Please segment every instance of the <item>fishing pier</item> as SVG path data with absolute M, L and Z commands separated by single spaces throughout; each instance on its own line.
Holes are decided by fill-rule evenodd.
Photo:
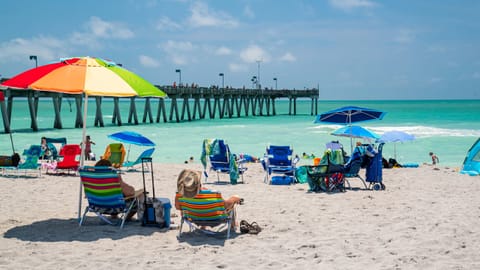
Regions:
M 121 100 L 129 100 L 129 110 L 127 123 L 133 125 L 139 124 L 136 100 L 143 99 L 144 103 L 142 123 L 177 122 L 191 121 L 201 119 L 228 118 L 254 116 L 277 116 L 275 101 L 281 99 L 289 99 L 288 115 L 297 115 L 297 99 L 311 99 L 310 115 L 317 115 L 319 89 L 291 90 L 251 89 L 221 88 L 156 86 L 167 94 L 167 98 L 147 97 L 123 97 L 89 96 L 88 108 L 96 107 L 94 125 L 104 127 L 102 108 L 102 100 L 106 98 L 113 99 L 113 105 L 112 124 L 120 126 L 124 124 L 120 112 L 120 106 L 126 106 Z M 8 88 L 0 92 L 5 97 L 0 99 L 0 107 L 5 133 L 11 133 L 11 117 L 14 98 L 22 98 L 28 107 L 31 120 L 31 127 L 33 131 L 38 131 L 37 118 L 39 98 L 52 100 L 54 115 L 53 128 L 63 129 L 61 113 L 62 100 L 66 98 L 75 101 L 76 115 L 75 128 L 81 128 L 83 124 L 83 95 L 76 95 L 53 92 L 14 89 Z

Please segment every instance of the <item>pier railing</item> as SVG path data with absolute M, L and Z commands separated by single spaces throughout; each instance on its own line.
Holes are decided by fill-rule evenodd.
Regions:
M 186 87 L 156 86 L 168 94 L 167 98 L 113 97 L 114 103 L 112 123 L 119 126 L 123 124 L 120 112 L 120 99 L 130 99 L 130 105 L 128 119 L 128 124 L 139 125 L 135 99 L 145 99 L 142 123 L 177 122 L 190 121 L 198 119 L 215 118 L 254 116 L 277 116 L 275 101 L 279 99 L 289 99 L 288 115 L 297 115 L 297 99 L 302 98 L 311 100 L 310 116 L 318 114 L 318 99 L 319 93 L 318 89 L 291 90 L 285 89 L 280 90 L 266 89 L 259 89 L 203 87 Z M 83 127 L 82 108 L 83 96 L 43 91 L 10 89 L 3 90 L 5 101 L 0 100 L 0 106 L 5 133 L 11 133 L 11 117 L 14 98 L 23 97 L 29 109 L 31 121 L 31 127 L 34 131 L 38 130 L 37 120 L 38 104 L 39 98 L 51 98 L 54 111 L 54 117 L 53 128 L 62 129 L 61 105 L 63 98 L 71 98 L 75 100 L 76 114 L 75 128 Z M 112 97 L 92 96 L 95 100 L 96 107 L 95 126 L 104 126 L 102 107 L 102 99 Z M 153 114 L 153 101 L 158 101 L 155 118 Z M 167 104 L 171 105 L 167 111 Z

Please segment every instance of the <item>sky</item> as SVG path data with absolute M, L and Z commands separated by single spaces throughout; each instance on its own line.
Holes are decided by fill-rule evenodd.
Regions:
M 320 100 L 437 99 L 480 99 L 480 1 L 469 0 L 269 0 L 190 1 L 186 0 L 86 0 L 78 1 L 30 0 L 2 0 L 2 7 L 0 39 L 0 77 L 9 78 L 35 66 L 35 62 L 28 57 L 36 54 L 39 66 L 69 56 L 91 56 L 112 60 L 157 85 L 170 85 L 174 82 L 194 83 L 200 86 L 222 85 L 222 78 L 225 86 L 253 88 L 252 79 L 256 75 L 262 88 L 293 89 L 320 88 Z

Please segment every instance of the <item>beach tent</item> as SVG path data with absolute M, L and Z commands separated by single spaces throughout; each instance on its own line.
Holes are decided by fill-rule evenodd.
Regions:
M 467 155 L 464 161 L 463 166 L 461 173 L 468 174 L 472 176 L 476 176 L 480 174 L 480 138 L 477 139 L 477 140 L 472 146 L 467 153 Z

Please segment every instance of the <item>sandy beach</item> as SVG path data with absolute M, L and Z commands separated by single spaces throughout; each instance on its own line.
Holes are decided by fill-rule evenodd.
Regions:
M 386 191 L 372 191 L 360 189 L 361 181 L 353 179 L 349 180 L 354 188 L 343 193 L 308 193 L 308 185 L 274 186 L 264 184 L 262 165 L 251 163 L 245 175 L 245 185 L 215 184 L 213 172 L 206 187 L 221 191 L 224 197 L 237 194 L 244 198 L 245 204 L 238 207 L 238 220 L 256 221 L 263 229 L 258 235 L 241 234 L 238 228 L 229 240 L 197 233 L 185 233 L 181 239 L 177 239 L 178 229 L 167 230 L 151 227 L 142 227 L 139 221 L 128 222 L 123 230 L 100 222 L 98 218 L 90 214 L 83 227 L 78 226 L 77 219 L 79 176 L 43 175 L 39 178 L 0 178 L 1 213 L 0 218 L 0 269 L 100 269 L 104 268 L 127 269 L 278 269 L 344 269 L 479 269 L 480 232 L 478 228 L 480 215 L 480 182 L 478 178 L 459 174 L 454 168 L 424 166 L 383 170 L 383 181 L 386 186 Z M 202 169 L 201 164 L 154 164 L 156 196 L 168 198 L 173 201 L 177 176 L 183 168 Z M 142 187 L 142 172 L 128 172 L 123 175 L 124 180 L 138 188 Z M 171 220 L 178 226 L 180 220 L 178 215 Z M 221 175 L 222 179 L 227 181 L 227 175 Z

